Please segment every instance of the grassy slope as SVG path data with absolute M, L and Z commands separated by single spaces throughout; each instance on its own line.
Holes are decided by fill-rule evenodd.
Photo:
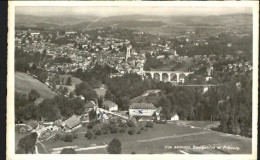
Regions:
M 75 90 L 75 86 L 83 81 L 81 81 L 81 80 L 75 77 L 73 77 L 70 75 L 60 75 L 59 78 L 60 76 L 60 80 L 61 82 L 63 77 L 64 79 L 64 83 L 66 84 L 68 76 L 69 77 L 71 77 L 71 83 L 72 85 L 71 86 L 67 85 L 56 85 L 57 90 L 60 86 L 65 87 L 70 91 L 68 92 L 71 92 Z
M 27 73 L 16 72 L 15 75 L 15 91 L 20 92 L 26 94 L 28 94 L 31 90 L 32 89 L 36 89 L 40 94 L 42 98 L 51 98 L 58 94 L 54 93 L 56 92 L 51 91 L 51 89 L 46 86 L 46 85 L 42 83 L 38 80 L 29 75 L 25 74 Z
M 182 126 L 175 124 L 155 124 L 154 128 L 149 128 L 148 131 L 144 131 L 140 134 L 130 135 L 126 133 L 119 134 L 112 134 L 97 136 L 97 139 L 93 139 L 89 140 L 84 137 L 84 133 L 86 132 L 86 128 L 81 128 L 78 132 L 79 138 L 70 143 L 59 141 L 53 143 L 52 139 L 44 142 L 45 147 L 51 151 L 51 148 L 70 146 L 74 146 L 75 145 L 83 148 L 92 146 L 93 144 L 100 145 L 108 144 L 113 138 L 117 138 L 121 141 L 122 145 L 122 153 L 129 154 L 133 151 L 138 154 L 161 153 L 180 153 L 178 149 L 165 149 L 165 146 L 190 146 L 197 145 L 195 146 L 208 145 L 215 145 L 219 146 L 230 145 L 240 147 L 240 150 L 236 151 L 236 150 L 190 150 L 181 149 L 189 153 L 206 153 L 210 154 L 214 153 L 217 154 L 230 153 L 234 154 L 239 153 L 251 153 L 251 138 L 238 137 L 234 135 L 229 135 L 218 132 L 210 131 L 205 130 L 201 128 L 191 128 L 188 126 Z M 78 153 L 90 153 L 94 154 L 107 153 L 106 148 L 101 149 L 81 151 Z M 159 137 L 167 137 L 164 139 L 156 140 L 154 141 L 140 142 L 140 140 L 146 140 Z
M 158 94 L 157 92 L 160 90 L 147 90 L 147 91 L 142 94 L 142 95 L 135 97 L 130 100 L 130 104 L 135 103 L 152 103 L 157 101 Z M 154 94 L 152 95 L 148 95 L 151 93 L 156 93 Z

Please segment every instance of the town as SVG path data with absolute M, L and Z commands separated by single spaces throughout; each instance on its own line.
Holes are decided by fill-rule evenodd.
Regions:
M 252 86 L 252 34 L 246 25 L 236 26 L 231 31 L 228 25 L 217 28 L 209 29 L 195 25 L 173 34 L 165 35 L 158 32 L 154 33 L 143 31 L 141 27 L 123 27 L 119 25 L 97 26 L 97 20 L 82 27 L 76 26 L 69 28 L 49 27 L 49 28 L 17 26 L 15 32 L 15 98 L 16 154 L 30 153 L 35 154 L 62 153 L 66 154 L 81 153 L 108 153 L 117 154 L 122 152 L 126 154 L 159 153 L 173 153 L 177 154 L 190 153 L 249 153 L 252 133 Z M 241 150 L 214 150 L 208 149 L 195 151 L 190 148 L 166 150 L 164 146 L 172 145 L 168 137 L 177 145 L 201 145 L 196 141 L 185 141 L 186 136 L 197 136 L 201 141 L 210 144 L 215 142 L 209 138 L 213 135 L 224 144 L 231 140 L 225 137 L 225 133 L 240 135 L 239 140 L 235 145 Z M 247 136 L 246 145 L 240 140 Z M 160 142 L 156 145 L 152 144 L 153 141 Z M 147 146 L 140 150 L 143 145 Z

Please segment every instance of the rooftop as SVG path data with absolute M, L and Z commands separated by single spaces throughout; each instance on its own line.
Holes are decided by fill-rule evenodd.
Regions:
M 130 105 L 129 109 L 156 109 L 156 107 L 151 103 L 134 103 Z

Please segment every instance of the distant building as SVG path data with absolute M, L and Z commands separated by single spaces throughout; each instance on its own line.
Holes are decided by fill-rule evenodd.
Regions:
M 152 103 L 134 103 L 130 105 L 129 110 L 129 115 L 132 116 L 153 116 L 154 112 L 155 112 L 156 108 Z
M 118 110 L 118 105 L 115 103 L 109 100 L 105 100 L 102 104 L 102 107 L 105 109 L 110 111 L 111 112 L 119 111 Z
M 173 113 L 175 114 L 171 117 L 171 121 L 174 121 L 179 120 L 179 117 L 177 113 Z
M 132 45 L 129 44 L 125 47 L 127 47 L 127 49 L 125 61 L 129 60 L 128 59 L 131 55 L 132 49 Z

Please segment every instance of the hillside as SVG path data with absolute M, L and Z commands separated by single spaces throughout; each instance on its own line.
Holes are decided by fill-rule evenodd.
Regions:
M 44 26 L 60 27 L 60 26 L 68 28 L 80 29 L 78 28 L 84 29 L 88 25 L 95 21 L 95 20 L 100 19 L 91 25 L 91 28 L 112 26 L 116 24 L 121 27 L 137 28 L 148 27 L 156 28 L 168 25 L 173 25 L 175 26 L 179 24 L 191 26 L 214 26 L 219 25 L 238 26 L 246 24 L 248 25 L 252 24 L 252 14 L 235 14 L 207 16 L 182 16 L 180 15 L 170 16 L 140 15 L 142 14 L 126 15 L 122 15 L 106 17 L 102 17 L 102 18 L 90 15 L 82 16 L 73 15 L 69 16 L 45 16 L 47 17 L 40 16 L 24 15 L 16 14 L 16 26 L 28 26 L 41 27 L 40 23 L 45 25 Z
M 15 75 L 15 91 L 18 92 L 22 93 L 27 94 L 32 90 L 30 89 L 36 89 L 40 94 L 42 98 L 51 98 L 58 94 L 54 93 L 56 92 L 51 91 L 51 89 L 46 86 L 46 85 L 42 83 L 38 80 L 29 75 L 25 74 L 27 73 L 16 72 Z
M 75 90 L 75 87 L 76 85 L 81 83 L 82 81 L 78 78 L 74 77 L 70 75 L 59 75 L 60 79 L 61 82 L 63 78 L 64 79 L 64 83 L 66 83 L 69 76 L 70 78 L 71 76 L 71 85 L 70 86 L 68 85 L 56 85 L 56 89 L 58 89 L 60 86 L 65 87 L 67 88 L 69 92 L 71 92 Z
M 147 91 L 142 94 L 142 95 L 135 97 L 130 100 L 130 104 L 135 103 L 156 103 L 154 102 L 158 101 L 159 96 L 161 95 L 161 91 L 159 90 L 147 90 Z

